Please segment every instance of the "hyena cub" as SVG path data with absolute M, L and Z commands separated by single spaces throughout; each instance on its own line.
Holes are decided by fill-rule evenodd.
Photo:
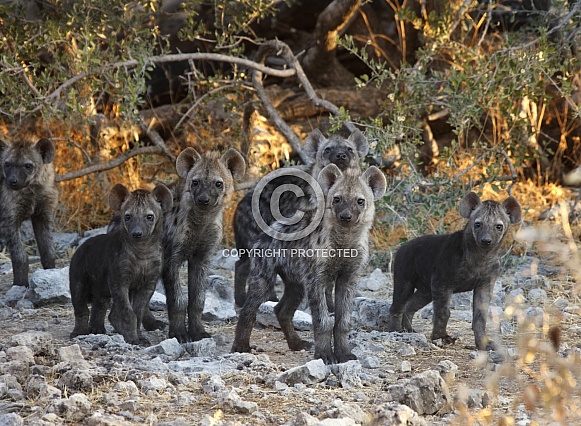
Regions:
M 169 323 L 169 338 L 176 337 L 180 342 L 195 341 L 210 336 L 205 330 L 201 320 L 205 299 L 205 289 L 208 273 L 208 265 L 222 236 L 222 221 L 225 202 L 233 190 L 235 178 L 241 178 L 245 172 L 245 161 L 239 152 L 231 148 L 222 155 L 217 152 L 206 153 L 201 156 L 192 148 L 187 148 L 177 157 L 176 164 L 179 181 L 174 198 L 175 204 L 172 211 L 166 216 L 163 237 L 164 262 L 162 276 L 167 299 Z M 184 261 L 188 261 L 188 298 L 187 302 L 188 330 L 185 326 L 186 309 L 179 278 L 179 269 Z
M 382 172 L 373 165 L 363 173 L 349 168 L 343 173 L 334 163 L 322 168 L 318 179 L 325 196 L 324 217 L 311 234 L 293 241 L 273 239 L 263 233 L 253 248 L 264 251 L 264 256 L 251 257 L 247 299 L 240 313 L 232 348 L 232 352 L 250 352 L 249 340 L 259 307 L 266 299 L 275 281 L 276 275 L 280 275 L 285 284 L 283 297 L 276 307 L 275 312 L 290 349 L 300 350 L 310 347 L 309 343 L 301 339 L 294 329 L 292 318 L 306 291 L 312 315 L 315 346 L 315 358 L 320 358 L 327 364 L 341 363 L 355 358 L 348 345 L 348 335 L 354 295 L 358 276 L 368 259 L 368 235 L 374 216 L 374 201 L 382 197 L 386 189 L 386 180 Z M 280 232 L 287 233 L 302 229 L 311 221 L 315 213 L 307 212 L 299 223 L 285 226 L 277 222 L 271 226 Z M 329 311 L 326 295 L 333 287 L 335 291 L 335 308 L 334 321 Z
M 92 333 L 97 334 L 105 334 L 104 320 L 111 300 L 112 304 L 109 320 L 117 332 L 121 333 L 128 344 L 149 344 L 141 334 L 141 325 L 162 270 L 162 253 L 161 242 L 164 213 L 170 210 L 173 204 L 172 195 L 168 188 L 161 184 L 157 185 L 152 192 L 141 190 L 131 192 L 120 183 L 112 188 L 109 197 L 110 206 L 120 221 L 109 233 L 92 237 L 78 248 L 71 259 L 69 272 L 71 296 L 75 317 L 75 325 L 71 337 Z M 92 303 L 89 316 L 88 303 Z
M 14 276 L 13 284 L 19 286 L 28 286 L 28 258 L 22 244 L 20 232 L 22 222 L 27 219 L 31 220 L 43 268 L 54 268 L 56 256 L 51 231 L 56 206 L 58 202 L 58 191 L 55 183 L 53 162 L 55 151 L 53 143 L 45 137 L 34 144 L 22 141 L 15 141 L 11 143 L 0 141 L 0 167 L 2 171 L 0 178 L 0 235 L 5 241 L 11 257 Z
M 342 172 L 350 168 L 359 169 L 361 160 L 367 155 L 368 149 L 367 139 L 359 130 L 355 130 L 347 139 L 336 136 L 326 137 L 316 128 L 306 138 L 304 148 L 312 162 L 311 167 L 305 171 L 316 179 L 322 168 L 329 164 L 336 164 Z M 246 298 L 246 284 L 249 272 L 250 260 L 244 249 L 250 249 L 262 231 L 254 218 L 252 211 L 252 200 L 255 189 L 251 189 L 240 201 L 235 211 L 233 223 L 235 242 L 241 258 L 235 263 L 235 301 L 237 306 L 243 306 Z M 303 211 L 314 208 L 312 189 L 306 181 L 291 174 L 297 168 L 286 168 L 289 173 L 273 179 L 266 185 L 260 194 L 259 203 L 260 214 L 267 225 L 271 225 L 275 220 L 270 204 L 274 192 L 284 185 L 294 185 L 303 191 L 304 196 L 300 197 L 292 191 L 285 191 L 280 194 L 280 198 L 277 204 L 282 215 L 287 218 L 292 218 L 299 209 Z M 273 300 L 277 300 L 273 290 L 269 298 Z
M 464 229 L 451 234 L 423 236 L 412 240 L 401 246 L 395 256 L 393 302 L 390 309 L 389 331 L 402 331 L 413 332 L 412 321 L 414 314 L 433 300 L 433 323 L 432 340 L 441 339 L 447 344 L 453 343 L 454 339 L 447 334 L 447 325 L 450 315 L 449 305 L 452 294 L 473 290 L 473 316 L 472 327 L 475 337 L 475 342 L 478 349 L 494 349 L 493 345 L 486 335 L 486 321 L 494 283 L 500 273 L 500 250 L 507 233 L 510 223 L 518 223 L 521 219 L 521 206 L 515 198 L 509 196 L 501 204 L 491 200 L 481 201 L 477 194 L 470 192 L 460 202 L 459 211 L 461 215 L 469 220 Z

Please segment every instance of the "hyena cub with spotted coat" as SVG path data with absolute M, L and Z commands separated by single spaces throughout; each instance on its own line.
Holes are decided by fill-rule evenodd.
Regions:
M 161 184 L 157 185 L 152 192 L 141 190 L 131 192 L 120 183 L 112 188 L 109 197 L 110 206 L 116 213 L 115 219 L 118 223 L 106 234 L 92 237 L 78 248 L 71 259 L 69 272 L 71 296 L 75 317 L 75 325 L 71 337 L 92 333 L 105 334 L 104 320 L 111 300 L 112 304 L 109 320 L 117 332 L 123 335 L 126 342 L 133 344 L 149 344 L 140 332 L 144 315 L 149 312 L 149 303 L 162 270 L 162 256 L 161 239 L 163 227 L 163 216 L 173 205 L 172 195 L 168 188 Z M 92 303 L 89 315 L 88 303 Z
M 251 257 L 247 299 L 240 313 L 231 352 L 250 352 L 249 340 L 259 306 L 265 301 L 278 273 L 285 283 L 283 298 L 276 306 L 275 312 L 290 349 L 299 351 L 311 345 L 300 338 L 294 329 L 292 318 L 306 291 L 312 315 L 315 346 L 315 358 L 320 358 L 327 364 L 341 363 L 355 358 L 348 344 L 348 333 L 357 279 L 368 258 L 368 238 L 374 215 L 374 201 L 382 197 L 386 189 L 386 180 L 382 172 L 373 165 L 363 173 L 349 168 L 343 173 L 334 163 L 322 168 L 318 180 L 325 195 L 324 217 L 311 234 L 293 241 L 284 241 L 262 234 L 253 248 L 265 251 L 265 256 Z M 272 225 L 273 229 L 283 233 L 292 233 L 305 228 L 313 218 L 315 212 L 307 212 L 297 224 L 284 226 L 277 222 Z M 335 308 L 334 321 L 329 311 L 326 295 L 333 287 L 335 291 Z M 266 250 L 272 251 L 270 257 Z
M 55 211 L 58 201 L 58 190 L 55 183 L 53 162 L 55 151 L 53 143 L 44 137 L 34 144 L 18 140 L 11 143 L 0 141 L 0 167 L 2 172 L 0 176 L 0 236 L 6 243 L 11 259 L 14 276 L 13 284 L 19 286 L 28 286 L 28 275 L 29 269 L 28 258 L 22 244 L 20 231 L 22 222 L 29 219 L 31 220 L 43 268 L 54 268 L 56 255 L 51 230 Z
M 353 168 L 359 170 L 361 160 L 368 154 L 368 143 L 366 138 L 359 130 L 355 130 L 347 139 L 337 136 L 326 137 L 316 128 L 307 137 L 304 144 L 304 149 L 313 164 L 305 171 L 316 179 L 322 168 L 329 164 L 336 164 L 341 171 Z M 240 254 L 240 258 L 235 265 L 235 301 L 237 306 L 243 306 L 246 298 L 246 286 L 250 264 L 250 260 L 244 249 L 251 249 L 257 238 L 262 232 L 252 213 L 252 199 L 255 188 L 245 194 L 236 207 L 233 222 L 235 244 Z M 299 197 L 291 191 L 283 191 L 277 204 L 283 217 L 291 218 L 298 210 L 304 211 L 314 208 L 312 189 L 304 180 L 290 174 L 285 174 L 270 181 L 260 194 L 259 203 L 260 214 L 267 225 L 271 225 L 275 220 L 271 211 L 270 204 L 274 191 L 286 184 L 291 184 L 303 190 L 304 196 Z M 272 300 L 277 300 L 273 292 L 268 297 Z M 296 168 L 286 168 L 291 173 Z
M 170 214 L 166 217 L 163 236 L 164 261 L 162 277 L 167 299 L 169 323 L 169 338 L 175 337 L 181 342 L 194 341 L 211 336 L 205 331 L 201 318 L 205 300 L 205 291 L 209 263 L 222 237 L 222 221 L 225 202 L 234 189 L 234 180 L 243 177 L 245 170 L 245 161 L 239 152 L 231 148 L 222 155 L 215 151 L 200 155 L 192 148 L 187 148 L 177 157 L 176 166 L 179 180 L 174 197 L 175 204 Z M 188 261 L 188 294 L 187 305 L 188 329 L 185 325 L 186 308 L 179 277 L 179 269 L 184 261 Z
M 475 342 L 478 349 L 495 349 L 493 344 L 486 335 L 486 321 L 494 283 L 500 273 L 500 252 L 510 224 L 519 223 L 521 219 L 521 206 L 515 198 L 509 196 L 501 204 L 491 200 L 481 201 L 477 194 L 470 192 L 460 202 L 459 211 L 461 215 L 469 220 L 464 229 L 451 234 L 439 235 L 428 235 L 416 238 L 402 245 L 397 252 L 394 261 L 394 286 L 388 331 L 402 331 L 413 332 L 412 321 L 414 314 L 433 300 L 433 323 L 432 340 L 441 339 L 447 344 L 453 343 L 454 339 L 447 334 L 447 325 L 450 315 L 449 305 L 452 294 L 473 290 L 473 316 L 472 327 L 475 337 Z

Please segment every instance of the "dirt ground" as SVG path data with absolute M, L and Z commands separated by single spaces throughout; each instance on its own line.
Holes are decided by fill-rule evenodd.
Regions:
M 469 321 L 450 320 L 449 333 L 459 339 L 454 345 L 441 347 L 435 345 L 428 351 L 416 350 L 415 356 L 403 357 L 382 341 L 376 343 L 385 346 L 385 350 L 375 353 L 381 362 L 380 368 L 366 371 L 370 373 L 359 391 L 347 390 L 326 383 L 315 386 L 315 394 L 304 392 L 278 392 L 260 376 L 244 373 L 223 376 L 226 386 L 234 386 L 245 400 L 256 402 L 260 409 L 270 413 L 261 423 L 268 424 L 284 424 L 303 412 L 319 417 L 338 399 L 344 402 L 354 402 L 365 411 L 370 412 L 385 401 L 385 387 L 437 366 L 441 360 L 450 360 L 459 367 L 456 379 L 449 384 L 452 396 L 462 396 L 465 389 L 490 390 L 495 397 L 490 407 L 465 410 L 463 404 L 447 407 L 435 415 L 423 417 L 431 424 L 515 424 L 519 415 L 541 424 L 559 419 L 563 412 L 567 413 L 567 419 L 578 418 L 578 388 L 577 384 L 567 387 L 562 383 L 578 379 L 575 355 L 580 336 L 577 313 L 555 316 L 549 307 L 554 299 L 565 296 L 573 307 L 577 299 L 567 288 L 571 287 L 570 277 L 555 278 L 546 306 L 546 324 L 559 324 L 561 332 L 559 355 L 547 348 L 549 326 L 539 329 L 521 327 L 517 333 L 501 336 L 502 344 L 518 355 L 504 362 L 492 362 L 494 356 L 476 352 Z M 220 409 L 214 398 L 201 391 L 201 380 L 192 380 L 187 385 L 177 384 L 178 389 L 196 394 L 196 403 L 185 406 L 170 404 L 174 396 L 163 394 L 153 398 L 149 395 L 140 395 L 140 416 L 144 418 L 150 413 L 154 413 L 160 423 L 181 418 L 192 421 L 206 415 L 236 424 L 254 424 L 259 419 Z M 14 318 L 5 322 L 0 330 L 0 341 L 27 330 L 39 330 L 51 332 L 54 347 L 68 346 L 76 342 L 68 336 L 75 322 L 71 304 L 22 311 Z M 293 352 L 288 350 L 281 332 L 274 329 L 256 327 L 250 340 L 256 347 L 256 353 L 265 353 L 280 371 L 304 364 L 313 358 L 312 351 Z M 228 353 L 233 339 L 235 323 L 209 324 L 209 331 L 214 336 L 219 353 Z M 116 412 L 111 407 L 107 408 L 102 398 L 122 377 L 110 377 L 101 381 L 89 396 L 95 409 L 101 406 L 107 412 Z M 414 323 L 417 331 L 429 335 L 432 322 L 418 317 Z M 12 274 L 0 275 L 0 297 L 11 287 Z M 153 345 L 166 338 L 166 331 L 145 332 Z M 411 372 L 402 372 L 400 366 L 403 360 L 411 361 Z M 101 354 L 89 352 L 84 354 L 87 360 L 92 360 Z M 21 415 L 26 416 L 28 404 L 33 405 L 35 401 L 27 401 Z M 373 294 L 375 298 L 389 298 L 389 294 Z M 31 272 L 41 266 L 37 263 L 31 264 Z M 311 332 L 301 332 L 305 337 L 312 339 Z M 66 266 L 67 260 L 61 258 L 59 266 Z M 156 313 L 162 319 L 166 313 Z

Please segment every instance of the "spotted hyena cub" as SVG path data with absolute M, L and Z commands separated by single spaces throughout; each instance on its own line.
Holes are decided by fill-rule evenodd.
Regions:
M 313 163 L 306 171 L 315 179 L 323 167 L 329 164 L 336 164 L 341 171 L 353 168 L 359 170 L 361 160 L 367 155 L 368 149 L 367 139 L 359 130 L 355 130 L 347 139 L 337 136 L 326 137 L 316 128 L 308 136 L 305 141 L 304 149 Z M 285 185 L 292 185 L 302 190 L 303 196 L 288 190 L 281 193 L 277 206 L 284 217 L 291 218 L 300 210 L 304 211 L 314 208 L 312 188 L 305 180 L 292 174 L 297 168 L 278 169 L 275 173 L 285 172 L 280 176 L 272 179 L 261 191 L 259 195 L 259 207 L 260 215 L 268 226 L 275 221 L 270 205 L 275 191 L 281 189 Z M 252 210 L 252 199 L 257 189 L 255 188 L 246 193 L 244 197 L 239 202 L 235 211 L 233 223 L 235 243 L 241 258 L 235 263 L 235 301 L 238 306 L 243 306 L 246 298 L 246 283 L 249 271 L 250 260 L 245 250 L 251 248 L 262 231 L 255 219 Z M 277 301 L 273 291 L 269 298 Z M 263 179 L 268 179 L 274 174 L 270 174 Z
M 75 325 L 71 337 L 92 333 L 105 334 L 104 320 L 111 300 L 112 304 L 109 320 L 117 332 L 123 335 L 126 342 L 133 344 L 149 344 L 140 332 L 144 315 L 149 312 L 148 305 L 162 271 L 162 254 L 161 241 L 164 213 L 170 210 L 173 204 L 172 195 L 168 188 L 161 184 L 157 185 L 152 192 L 141 190 L 131 192 L 121 184 L 117 184 L 111 190 L 109 200 L 112 210 L 116 212 L 117 224 L 106 234 L 90 238 L 77 249 L 71 260 L 69 272 L 71 296 L 75 315 Z M 87 304 L 91 303 L 90 314 Z
M 174 197 L 175 204 L 170 214 L 166 216 L 163 238 L 164 262 L 162 277 L 167 298 L 169 323 L 169 338 L 175 337 L 181 342 L 198 340 L 211 336 L 205 331 L 201 318 L 205 300 L 205 290 L 209 263 L 222 237 L 222 221 L 225 202 L 234 189 L 234 178 L 241 178 L 245 172 L 245 161 L 239 152 L 231 148 L 223 154 L 212 152 L 200 155 L 192 148 L 187 148 L 177 157 L 176 166 L 179 180 Z M 186 307 L 180 284 L 179 269 L 184 261 L 188 261 L 188 297 L 187 301 L 188 329 L 185 325 Z
M 491 200 L 481 201 L 477 194 L 470 192 L 461 201 L 459 208 L 460 214 L 469 220 L 464 229 L 451 234 L 441 235 L 429 235 L 416 238 L 402 245 L 396 254 L 394 262 L 394 280 L 393 301 L 390 311 L 389 331 L 413 331 L 412 320 L 415 313 L 433 300 L 433 323 L 432 340 L 442 339 L 445 344 L 453 343 L 454 339 L 447 334 L 447 325 L 450 315 L 449 305 L 452 294 L 473 290 L 473 315 L 472 328 L 474 332 L 477 349 L 492 349 L 493 346 L 486 335 L 486 321 L 494 283 L 500 273 L 500 252 L 510 224 L 521 222 L 521 206 L 515 198 L 509 196 L 501 203 Z
M 292 318 L 304 295 L 307 294 L 313 320 L 315 356 L 328 364 L 341 363 L 355 358 L 348 344 L 348 335 L 353 302 L 357 279 L 368 258 L 368 238 L 374 215 L 374 201 L 382 197 L 386 189 L 386 179 L 380 170 L 372 166 L 363 173 L 354 169 L 348 169 L 343 172 L 333 163 L 321 169 L 318 180 L 325 195 L 325 200 L 320 208 L 324 212 L 322 220 L 310 234 L 303 236 L 296 234 L 297 239 L 286 241 L 287 237 L 278 240 L 262 233 L 254 247 L 260 254 L 250 258 L 250 269 L 246 302 L 241 310 L 232 347 L 233 352 L 250 352 L 250 335 L 255 322 L 258 308 L 265 301 L 278 273 L 285 283 L 283 298 L 276 306 L 275 312 L 290 349 L 299 351 L 311 345 L 299 337 L 292 324 Z M 274 230 L 287 234 L 304 231 L 316 215 L 316 212 L 307 212 L 296 225 L 283 225 L 277 222 L 272 225 Z M 331 316 L 326 298 L 329 289 L 335 289 L 335 315 Z
M 0 227 L 0 236 L 5 242 L 11 257 L 14 276 L 13 285 L 28 286 L 28 258 L 22 244 L 20 231 L 22 222 L 29 219 L 31 220 L 43 268 L 54 268 L 56 256 L 51 231 L 55 211 L 58 200 L 58 192 L 54 178 L 54 168 L 53 161 L 55 153 L 55 148 L 52 142 L 45 137 L 34 143 L 16 141 L 9 143 L 0 141 Z

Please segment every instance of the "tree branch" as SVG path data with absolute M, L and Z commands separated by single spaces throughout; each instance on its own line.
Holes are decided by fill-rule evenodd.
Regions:
M 133 68 L 141 64 L 143 65 L 183 61 L 194 60 L 206 60 L 231 63 L 241 65 L 253 69 L 257 69 L 266 74 L 284 78 L 293 76 L 296 72 L 291 69 L 282 70 L 271 68 L 247 59 L 243 58 L 234 57 L 222 54 L 210 53 L 197 52 L 193 53 L 170 54 L 154 56 L 147 58 L 144 63 L 137 60 L 130 60 L 106 64 L 93 70 L 88 71 L 77 75 L 66 81 L 43 99 L 45 104 L 51 102 L 60 98 L 62 92 L 79 81 L 91 75 L 99 74 L 107 70 L 119 68 Z M 33 114 L 42 109 L 43 105 L 39 105 L 29 113 Z M 21 72 L 25 72 L 24 67 Z
M 253 86 L 260 98 L 268 114 L 276 126 L 289 142 L 304 164 L 310 164 L 312 161 L 304 151 L 302 143 L 296 134 L 282 118 L 270 100 L 266 92 L 262 83 L 262 72 L 256 68 L 252 74 L 252 82 Z M 284 44 L 278 41 L 265 42 L 259 49 L 256 55 L 258 63 L 263 63 L 267 55 L 273 51 L 278 51 L 277 47 L 279 43 Z
M 96 172 L 109 170 L 119 166 L 131 158 L 140 155 L 148 154 L 165 155 L 164 149 L 159 146 L 150 146 L 148 147 L 140 147 L 124 152 L 114 159 L 106 163 L 99 163 L 82 169 L 56 176 L 54 181 L 59 182 L 76 179 L 87 175 Z
M 172 154 L 170 150 L 167 147 L 163 139 L 157 131 L 153 129 L 156 120 L 154 116 L 149 125 L 145 125 L 140 126 L 142 131 L 146 134 L 153 144 L 162 149 L 165 156 L 169 158 L 174 164 L 176 160 L 176 156 Z

